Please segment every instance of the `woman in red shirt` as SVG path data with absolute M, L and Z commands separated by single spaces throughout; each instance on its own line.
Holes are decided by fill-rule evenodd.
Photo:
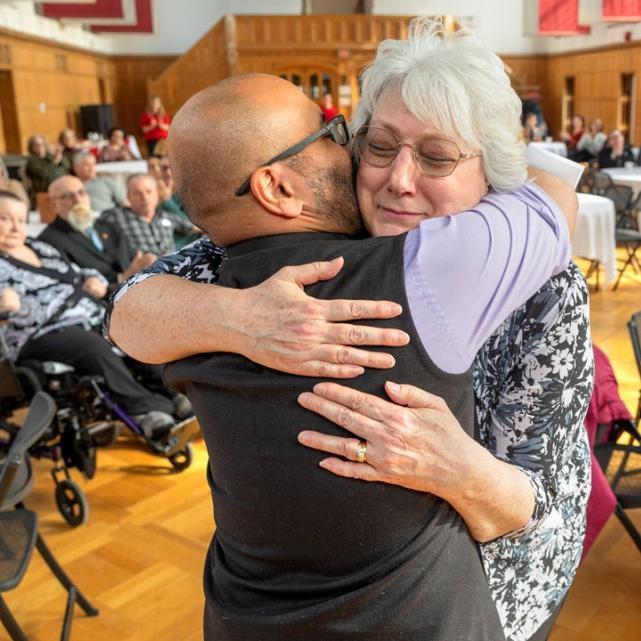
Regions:
M 160 98 L 152 95 L 149 99 L 146 109 L 141 116 L 140 123 L 142 132 L 148 148 L 149 156 L 153 155 L 154 149 L 159 140 L 167 138 L 171 119 L 165 110 Z

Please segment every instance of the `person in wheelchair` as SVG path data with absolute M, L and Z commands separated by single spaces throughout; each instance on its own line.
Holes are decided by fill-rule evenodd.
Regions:
M 144 372 L 146 387 L 135 379 L 122 358 L 98 332 L 105 309 L 100 300 L 107 292 L 107 280 L 94 269 L 83 269 L 68 261 L 52 246 L 40 241 L 27 238 L 27 207 L 12 192 L 0 191 L 0 310 L 11 313 L 5 332 L 5 339 L 10 358 L 15 362 L 28 361 L 56 361 L 72 366 L 79 375 L 96 375 L 102 377 L 106 390 L 114 401 L 123 407 L 138 423 L 149 439 L 162 439 L 176 422 L 174 417 L 181 419 L 191 415 L 191 407 L 186 397 L 174 395 L 162 385 L 158 368 L 132 362 L 133 369 Z

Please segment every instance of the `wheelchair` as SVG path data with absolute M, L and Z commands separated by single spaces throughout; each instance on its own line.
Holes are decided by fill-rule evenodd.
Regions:
M 93 478 L 96 470 L 97 448 L 110 445 L 115 441 L 123 425 L 147 444 L 154 454 L 167 458 L 176 471 L 187 469 L 193 460 L 191 441 L 200 433 L 197 421 L 193 416 L 177 423 L 158 440 L 148 437 L 137 422 L 104 391 L 100 376 L 78 376 L 72 366 L 54 362 L 25 361 L 16 366 L 8 357 L 2 329 L 6 323 L 6 317 L 0 317 L 0 429 L 7 433 L 4 449 L 8 448 L 19 429 L 10 419 L 16 410 L 27 407 L 38 391 L 45 391 L 53 397 L 57 407 L 56 414 L 44 436 L 29 449 L 32 457 L 50 459 L 53 464 L 51 475 L 55 484 L 55 500 L 59 511 L 66 522 L 74 528 L 86 522 L 90 513 L 86 496 L 71 476 L 70 469 L 75 468 L 87 479 Z

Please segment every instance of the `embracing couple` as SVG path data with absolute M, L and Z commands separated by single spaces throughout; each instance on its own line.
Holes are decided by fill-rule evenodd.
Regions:
M 258 75 L 232 77 L 193 96 L 175 116 L 168 140 L 176 188 L 191 218 L 208 236 L 135 276 L 115 295 L 108 328 L 112 340 L 136 359 L 167 363 L 165 381 L 188 395 L 200 420 L 210 458 L 208 473 L 217 525 L 205 566 L 205 639 L 232 641 L 309 640 L 518 641 L 546 639 L 580 559 L 589 482 L 589 456 L 582 421 L 591 394 L 592 366 L 585 281 L 570 260 L 570 236 L 578 204 L 572 187 L 543 171 L 528 179 L 524 149 L 518 140 L 521 106 L 499 59 L 464 31 L 445 35 L 439 23 L 420 19 L 413 23 L 407 40 L 385 41 L 361 78 L 362 96 L 349 132 L 341 116 L 324 125 L 321 110 L 292 85 L 277 77 Z M 346 387 L 322 379 L 354 377 Z

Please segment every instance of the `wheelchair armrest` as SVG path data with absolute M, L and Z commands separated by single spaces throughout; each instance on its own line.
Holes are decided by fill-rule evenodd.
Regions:
M 42 364 L 42 368 L 45 374 L 50 375 L 58 375 L 66 373 L 71 373 L 76 370 L 71 366 L 66 364 L 53 361 L 43 361 Z

